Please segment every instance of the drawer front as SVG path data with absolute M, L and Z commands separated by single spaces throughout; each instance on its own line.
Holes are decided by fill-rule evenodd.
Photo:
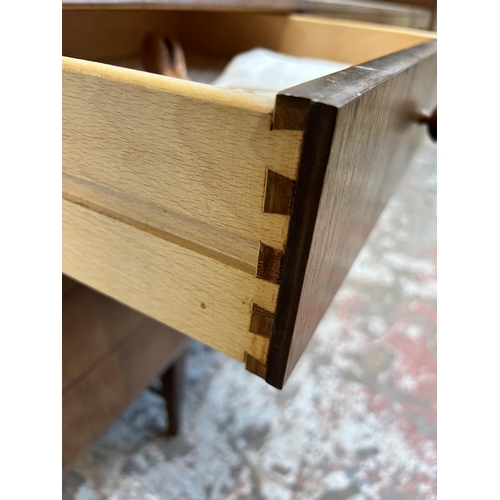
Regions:
M 275 126 L 303 129 L 305 134 L 286 251 L 274 326 L 267 362 L 266 381 L 280 388 L 286 381 L 363 245 L 426 132 L 418 122 L 418 116 L 435 106 L 436 92 L 436 41 L 431 41 L 417 46 L 284 91 L 278 95 L 275 116 Z
M 424 130 L 416 124 L 415 114 L 432 105 L 435 76 L 435 42 L 423 43 L 433 36 L 422 32 L 316 18 L 310 16 L 188 12 L 74 11 L 63 16 L 63 47 L 69 47 L 67 55 L 132 56 L 142 36 L 152 27 L 164 26 L 178 36 L 186 50 L 203 51 L 213 57 L 226 57 L 259 45 L 291 55 L 332 59 L 353 64 L 345 71 L 281 92 L 276 99 L 231 91 L 74 58 L 63 58 L 63 273 L 246 364 L 246 368 L 281 389 L 394 188 Z M 365 62 L 388 52 L 394 54 Z

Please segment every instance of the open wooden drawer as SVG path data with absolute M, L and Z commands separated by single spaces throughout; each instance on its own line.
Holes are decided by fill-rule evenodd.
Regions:
M 418 115 L 435 106 L 436 70 L 436 43 L 432 33 L 288 14 L 91 9 L 87 10 L 63 10 L 63 55 L 63 93 L 63 273 L 245 363 L 248 369 L 279 389 L 283 386 L 398 182 L 426 129 L 418 124 Z M 353 64 L 346 70 L 282 91 L 276 99 L 222 89 L 199 83 L 178 80 L 115 66 L 121 63 L 133 67 L 145 35 L 153 29 L 178 38 L 187 52 L 187 62 L 209 69 L 219 67 L 237 53 L 260 46 L 292 55 L 322 58 Z

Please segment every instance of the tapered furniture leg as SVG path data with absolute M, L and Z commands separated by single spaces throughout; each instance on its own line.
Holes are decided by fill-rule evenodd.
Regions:
M 180 355 L 177 361 L 163 373 L 161 377 L 162 387 L 162 395 L 165 400 L 168 417 L 168 421 L 167 434 L 172 435 L 177 435 L 181 428 L 182 399 L 185 374 L 185 369 L 186 351 Z

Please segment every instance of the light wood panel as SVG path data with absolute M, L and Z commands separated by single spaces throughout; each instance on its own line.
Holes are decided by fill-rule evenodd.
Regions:
M 300 132 L 271 131 L 273 100 L 185 81 L 94 63 L 65 58 L 63 65 L 63 171 L 73 176 L 117 191 L 136 199 L 253 241 L 259 241 L 279 249 L 283 248 L 288 224 L 288 216 L 263 213 L 266 176 L 269 168 L 289 178 L 295 177 L 300 149 Z
M 278 286 L 162 239 L 129 225 L 63 199 L 63 272 L 113 298 L 243 362 L 246 351 L 262 362 L 266 360 L 269 339 L 249 332 L 253 302 L 270 311 L 275 309 Z
M 324 18 L 320 16 L 306 15 L 275 16 L 262 14 L 248 15 L 237 13 L 232 14 L 187 12 L 179 14 L 177 36 L 188 50 L 201 50 L 205 53 L 218 57 L 230 57 L 236 53 L 248 50 L 258 46 L 295 56 L 327 59 L 355 65 L 398 51 L 403 50 L 435 37 L 432 33 L 414 29 L 383 26 L 374 24 Z
M 415 29 L 385 26 L 377 24 L 328 18 L 320 16 L 298 14 L 294 15 L 280 15 L 226 12 L 131 11 L 124 10 L 91 10 L 87 11 L 63 11 L 63 55 L 99 61 L 109 61 L 138 55 L 144 38 L 149 31 L 158 31 L 169 36 L 178 38 L 186 51 L 227 60 L 238 53 L 257 47 L 263 47 L 291 55 L 326 59 L 353 64 L 358 64 L 397 51 L 405 49 L 436 37 L 433 33 Z
M 256 274 L 260 246 L 258 242 L 246 239 L 202 223 L 192 218 L 169 212 L 154 205 L 126 195 L 120 192 L 91 183 L 67 174 L 63 174 L 63 198 L 87 207 L 97 212 L 102 213 L 163 239 L 210 257 L 252 275 Z

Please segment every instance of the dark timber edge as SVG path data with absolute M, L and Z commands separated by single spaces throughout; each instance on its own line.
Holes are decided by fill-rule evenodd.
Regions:
M 337 110 L 394 76 L 408 69 L 437 52 L 437 42 L 433 40 L 344 70 L 337 73 L 316 79 L 280 92 L 276 99 L 273 129 L 304 130 L 304 134 L 295 193 L 292 206 L 288 235 L 283 262 L 281 279 L 266 366 L 265 381 L 280 390 L 286 381 L 285 375 L 312 239 L 325 175 L 334 134 Z
M 332 140 L 337 110 L 333 107 L 315 102 L 309 102 L 308 106 L 301 105 L 306 114 L 303 120 L 305 128 L 295 195 L 293 201 L 287 241 L 282 267 L 281 281 L 267 359 L 266 382 L 281 390 L 285 382 L 284 377 L 304 277 L 318 208 Z M 293 97 L 280 93 L 277 97 L 275 110 L 278 117 Z

